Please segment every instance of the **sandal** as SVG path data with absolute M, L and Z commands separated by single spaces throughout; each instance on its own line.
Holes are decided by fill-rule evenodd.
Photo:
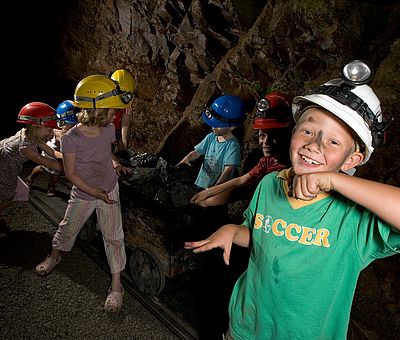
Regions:
M 38 276 L 46 276 L 51 273 L 57 264 L 60 263 L 61 259 L 61 256 L 59 256 L 55 259 L 48 255 L 44 261 L 37 265 L 35 270 Z
M 113 291 L 111 286 L 110 286 L 107 297 L 105 301 L 104 308 L 107 312 L 116 313 L 117 313 L 121 310 L 123 301 L 124 290 L 122 286 L 121 287 L 121 291 Z

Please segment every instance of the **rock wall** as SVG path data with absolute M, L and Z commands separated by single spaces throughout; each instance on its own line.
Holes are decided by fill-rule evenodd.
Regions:
M 372 85 L 380 97 L 386 114 L 396 115 L 395 105 L 399 97 L 399 69 L 400 5 L 385 1 L 377 5 L 369 1 L 295 1 L 291 0 L 271 1 L 206 1 L 202 0 L 184 1 L 74 1 L 62 2 L 64 7 L 59 18 L 58 60 L 60 72 L 74 84 L 87 75 L 95 73 L 108 74 L 118 68 L 127 68 L 135 75 L 137 82 L 136 98 L 133 104 L 135 111 L 132 117 L 131 146 L 134 151 L 157 153 L 174 162 L 178 160 L 192 148 L 208 130 L 199 117 L 202 107 L 221 94 L 239 95 L 246 101 L 249 114 L 245 128 L 246 133 L 243 154 L 244 158 L 248 150 L 247 143 L 253 133 L 250 125 L 255 101 L 271 90 L 282 90 L 294 95 L 339 75 L 341 66 L 347 61 L 357 58 L 369 61 L 378 73 Z M 376 173 L 385 180 L 394 180 L 398 171 L 383 168 Z M 399 137 L 395 134 L 388 138 L 389 150 L 398 149 Z M 388 163 L 392 155 L 379 156 L 379 164 Z M 364 173 L 370 173 L 370 167 L 366 165 Z

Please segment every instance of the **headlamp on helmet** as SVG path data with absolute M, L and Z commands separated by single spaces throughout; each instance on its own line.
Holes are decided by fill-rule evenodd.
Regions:
M 370 67 L 366 63 L 359 60 L 354 60 L 344 66 L 341 73 L 342 77 L 344 81 L 351 85 L 359 85 L 368 84 L 372 81 L 373 77 L 372 71 Z
M 253 128 L 257 130 L 264 130 L 278 128 L 283 128 L 292 125 L 293 121 L 291 110 L 292 97 L 286 94 L 279 92 L 273 92 L 268 94 L 263 98 L 258 101 L 256 105 L 257 109 L 255 114 L 255 118 L 253 124 Z
M 111 79 L 115 81 L 117 85 L 117 88 L 121 97 L 121 99 L 124 104 L 128 104 L 133 100 L 134 96 L 134 92 L 135 82 L 134 78 L 130 72 L 124 69 L 119 69 L 112 73 L 111 78 Z
M 38 126 L 43 126 L 53 128 L 57 128 L 55 110 L 50 105 L 40 102 L 31 102 L 22 107 L 18 115 L 17 122 L 22 124 Z
M 62 127 L 66 124 L 76 124 L 78 121 L 76 115 L 76 109 L 71 100 L 66 100 L 61 103 L 58 106 L 56 110 L 57 123 L 58 127 Z
M 205 107 L 202 113 L 202 118 L 205 123 L 210 126 L 214 128 L 231 127 L 236 127 L 241 125 L 246 114 L 245 110 L 245 106 L 243 101 L 240 97 L 228 95 L 224 95 L 219 97 L 212 103 L 210 107 Z

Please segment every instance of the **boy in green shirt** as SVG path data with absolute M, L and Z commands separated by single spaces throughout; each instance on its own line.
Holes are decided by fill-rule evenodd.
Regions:
M 343 78 L 333 80 L 294 99 L 292 109 L 297 124 L 292 136 L 290 150 L 292 168 L 266 175 L 259 185 L 244 215 L 245 219 L 242 225 L 227 224 L 205 240 L 185 243 L 185 247 L 199 253 L 218 247 L 223 249 L 224 262 L 228 265 L 232 243 L 252 248 L 247 271 L 238 279 L 232 294 L 229 308 L 230 320 L 228 339 L 346 339 L 352 301 L 360 272 L 374 260 L 400 253 L 400 188 L 355 177 L 349 175 L 356 166 L 367 162 L 384 130 L 379 100 L 369 86 L 358 82 L 353 83 Z M 365 70 L 355 61 L 346 66 L 349 71 Z

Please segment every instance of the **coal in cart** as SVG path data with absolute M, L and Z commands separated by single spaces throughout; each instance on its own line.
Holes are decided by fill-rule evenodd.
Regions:
M 164 288 L 166 278 L 172 278 L 179 273 L 198 268 L 202 265 L 202 258 L 200 254 L 196 254 L 183 248 L 184 241 L 200 237 L 199 231 L 203 229 L 203 224 L 207 219 L 207 210 L 189 203 L 190 199 L 198 190 L 194 184 L 193 171 L 186 167 L 175 168 L 162 158 L 148 154 L 132 156 L 128 161 L 134 172 L 120 180 L 120 195 L 122 216 L 128 257 L 127 265 L 130 277 L 139 290 L 147 296 L 152 297 L 160 293 Z

